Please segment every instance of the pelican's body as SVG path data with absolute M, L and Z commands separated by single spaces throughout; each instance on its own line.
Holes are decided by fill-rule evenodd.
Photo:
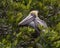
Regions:
M 36 11 L 31 11 L 29 15 L 18 24 L 20 27 L 20 25 L 24 26 L 22 25 L 27 25 L 33 27 L 36 31 L 37 33 L 41 33 L 40 32 L 38 28 L 38 24 L 46 28 L 47 26 L 47 24 L 42 20 L 38 17 L 38 11 L 34 10 Z

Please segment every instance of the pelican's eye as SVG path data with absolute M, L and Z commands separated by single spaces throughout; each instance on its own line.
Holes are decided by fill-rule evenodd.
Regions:
M 35 15 L 32 13 L 31 12 L 31 16 L 36 17 L 36 15 Z

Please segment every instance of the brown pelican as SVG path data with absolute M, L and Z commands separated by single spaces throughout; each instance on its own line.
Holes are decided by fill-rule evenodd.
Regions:
M 38 16 L 38 11 L 36 10 L 32 10 L 34 11 L 31 11 L 27 17 L 17 24 L 20 26 L 24 26 L 25 25 L 33 27 L 36 31 L 37 34 L 40 34 L 40 29 L 39 31 L 38 25 L 40 25 L 46 28 L 47 28 L 47 23 L 46 25 L 45 21 L 41 20 Z

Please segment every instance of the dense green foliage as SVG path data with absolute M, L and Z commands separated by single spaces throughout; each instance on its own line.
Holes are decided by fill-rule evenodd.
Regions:
M 21 47 L 26 48 L 60 48 L 60 0 L 0 0 L 0 48 L 23 48 Z M 48 27 L 49 28 L 45 30 L 47 31 L 43 32 L 41 30 L 41 32 L 40 36 L 36 38 L 32 38 L 31 35 L 35 30 L 32 28 L 28 26 L 29 27 L 19 27 L 21 28 L 17 27 L 17 26 L 20 21 L 28 15 L 31 10 L 39 10 L 39 17 L 47 23 Z

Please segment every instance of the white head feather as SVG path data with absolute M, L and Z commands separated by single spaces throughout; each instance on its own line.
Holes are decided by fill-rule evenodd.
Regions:
M 36 16 L 38 16 L 38 10 L 34 10 L 30 12 L 30 15 L 33 14 Z

